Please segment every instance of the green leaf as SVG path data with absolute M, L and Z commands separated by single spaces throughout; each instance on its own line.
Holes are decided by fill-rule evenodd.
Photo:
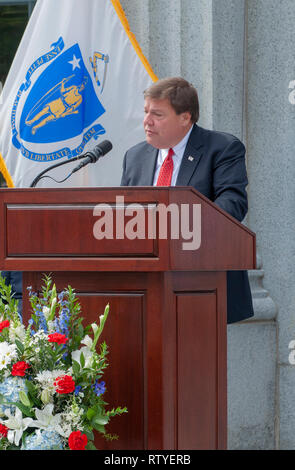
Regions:
M 87 429 L 83 431 L 87 437 L 88 441 L 93 441 L 94 439 L 94 434 L 91 430 Z
M 89 387 L 90 383 L 89 385 L 89 380 L 85 381 L 87 380 L 84 381 L 79 381 L 79 385 L 83 386 L 82 387 L 82 388 L 86 388 Z M 85 378 L 87 379 L 87 377 Z
M 88 442 L 86 446 L 86 450 L 97 450 L 97 449 L 94 444 L 93 442 Z
M 82 368 L 84 368 L 85 364 L 85 358 L 83 352 L 81 352 L 80 357 L 80 363 Z
M 128 413 L 127 407 L 121 408 L 122 407 L 117 407 L 115 410 L 114 407 L 111 411 L 107 411 L 106 414 L 106 415 L 110 417 L 115 417 L 113 416 L 119 415 L 124 413 Z
M 77 361 L 73 360 L 72 363 L 72 364 L 74 375 L 78 375 L 80 370 L 80 365 Z
M 87 411 L 86 415 L 88 420 L 90 421 L 95 415 L 95 410 L 93 408 L 89 408 Z
M 35 396 L 37 394 L 37 390 L 31 381 L 26 379 L 25 382 L 25 386 L 26 384 L 27 389 L 31 396 Z
M 82 325 L 80 323 L 77 328 L 77 337 L 78 335 L 81 339 L 84 335 L 84 329 Z
M 17 348 L 21 354 L 21 356 L 24 352 L 24 348 L 25 350 L 24 346 L 19 340 L 15 339 L 15 343 L 17 347 Z
M 104 426 L 98 424 L 94 424 L 92 425 L 95 430 L 103 434 L 107 433 L 106 432 Z
M 30 407 L 31 405 L 31 403 L 26 393 L 22 390 L 20 391 L 19 392 L 19 397 L 21 401 L 26 407 Z
M 34 413 L 31 411 L 30 407 L 25 406 L 22 402 L 10 402 L 9 405 L 13 405 L 16 406 L 22 411 L 23 415 L 30 417 L 34 417 Z
M 3 394 L 0 394 L 0 404 L 7 404 L 8 403 L 7 400 Z
M 25 381 L 27 388 L 29 397 L 32 401 L 37 407 L 40 407 L 42 404 L 41 400 L 38 397 L 38 392 L 34 385 L 33 385 L 31 381 L 27 380 Z
M 92 424 L 102 425 L 106 425 L 109 421 L 109 417 L 107 416 L 100 415 L 96 415 L 91 421 Z
M 19 447 L 13 444 L 12 444 L 8 446 L 7 449 L 7 450 L 18 451 L 19 451 Z

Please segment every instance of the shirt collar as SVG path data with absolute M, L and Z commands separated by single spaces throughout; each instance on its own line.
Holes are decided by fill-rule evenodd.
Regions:
M 191 126 L 191 127 L 187 133 L 181 141 L 173 147 L 173 150 L 176 157 L 178 157 L 182 158 L 183 154 L 189 138 L 190 134 L 192 130 L 193 126 Z M 162 158 L 161 159 L 163 162 L 167 154 L 169 149 L 161 149 L 160 154 Z
M 177 156 L 178 155 L 182 154 L 180 155 L 182 156 L 188 140 L 193 126 L 191 126 L 191 127 L 187 133 L 181 141 L 173 147 L 174 152 Z

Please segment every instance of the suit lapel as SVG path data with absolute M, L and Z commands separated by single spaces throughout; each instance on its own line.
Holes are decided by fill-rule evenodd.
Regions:
M 144 172 L 141 176 L 141 185 L 144 186 L 148 186 L 153 185 L 153 181 L 158 152 L 158 149 L 155 148 L 149 145 L 144 157 L 145 161 L 143 166 L 144 170 Z
M 187 186 L 203 154 L 204 149 L 203 144 L 201 139 L 200 130 L 196 124 L 192 131 L 185 149 L 176 183 L 177 186 Z

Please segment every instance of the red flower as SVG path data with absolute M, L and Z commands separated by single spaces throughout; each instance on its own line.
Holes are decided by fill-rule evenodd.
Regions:
M 58 377 L 54 383 L 54 384 L 56 388 L 56 392 L 60 394 L 65 394 L 73 392 L 75 389 L 75 383 L 71 376 L 67 375 L 63 375 L 65 376 Z
M 50 342 L 54 342 L 60 344 L 66 344 L 66 343 L 68 340 L 65 335 L 58 333 L 48 334 L 48 341 Z
M 5 321 L 0 322 L 0 331 L 1 333 L 3 329 L 9 327 L 10 323 L 8 320 L 3 320 Z
M 30 367 L 31 366 L 27 363 L 23 361 L 19 361 L 13 365 L 11 374 L 14 376 L 20 376 L 24 377 L 26 369 Z
M 85 450 L 87 443 L 88 442 L 87 437 L 85 434 L 81 434 L 81 431 L 73 431 L 70 435 L 68 440 L 69 446 L 71 450 Z
M 1 424 L 0 425 L 0 439 L 4 437 L 6 438 L 7 437 L 8 429 L 5 425 Z

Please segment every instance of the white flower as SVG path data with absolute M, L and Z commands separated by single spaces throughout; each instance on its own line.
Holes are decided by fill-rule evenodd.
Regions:
M 85 346 L 78 350 L 72 352 L 72 359 L 79 363 L 81 367 L 81 354 L 82 352 L 85 360 L 85 366 L 83 366 L 87 368 L 91 367 L 93 359 L 93 353 L 89 348 Z
M 96 323 L 92 323 L 91 325 L 94 335 L 95 335 L 98 330 L 98 327 Z
M 92 338 L 88 335 L 87 334 L 81 342 L 81 343 L 85 345 L 90 349 L 91 349 L 93 342 Z
M 48 334 L 56 332 L 56 329 L 54 321 L 48 320 L 47 322 L 48 330 Z
M 0 370 L 6 368 L 9 363 L 17 358 L 17 349 L 15 344 L 9 344 L 5 341 L 0 343 Z
M 40 372 L 36 375 L 36 380 L 43 386 L 51 386 L 51 384 L 53 388 L 53 383 L 56 379 L 58 377 L 66 374 L 66 371 L 57 369 L 52 371 L 47 370 Z
M 30 427 L 36 427 L 40 429 L 44 429 L 44 430 L 49 428 L 54 430 L 60 434 L 63 435 L 63 431 L 60 425 L 61 418 L 61 414 L 59 414 L 53 415 L 54 404 L 47 404 L 44 408 L 43 410 L 37 409 L 36 407 L 35 412 L 35 413 L 37 420 L 31 420 Z
M 41 341 L 45 341 L 46 343 L 48 335 L 47 334 L 44 330 L 41 329 L 37 331 L 31 338 L 32 343 L 35 344 Z
M 5 415 L 9 418 L 4 423 L 9 429 L 7 436 L 9 442 L 14 443 L 18 446 L 23 433 L 32 422 L 32 418 L 23 418 L 20 409 L 16 407 L 14 416 L 12 415 L 10 409 L 5 410 Z
M 17 339 L 21 341 L 24 341 L 26 337 L 26 330 L 24 325 L 23 324 L 19 324 L 16 326 L 10 325 L 9 332 L 9 338 L 11 342 L 15 342 L 16 338 Z
M 63 370 L 56 370 L 50 371 L 46 370 L 46 371 L 39 372 L 36 376 L 35 380 L 40 384 L 42 390 L 41 393 L 41 399 L 44 404 L 45 404 L 49 403 L 52 399 L 54 392 L 55 394 L 55 389 L 54 382 L 58 376 L 59 377 L 64 375 L 67 373 Z
M 46 320 L 48 320 L 48 318 L 50 314 L 50 308 L 46 306 L 43 306 L 42 311 L 44 315 Z
M 83 409 L 81 408 L 76 404 L 72 404 L 72 405 L 67 406 L 63 412 L 61 414 L 62 419 L 61 420 L 61 424 L 60 422 L 63 432 L 63 436 L 67 438 L 68 438 L 72 431 L 75 430 L 83 430 L 82 420 L 83 416 Z

